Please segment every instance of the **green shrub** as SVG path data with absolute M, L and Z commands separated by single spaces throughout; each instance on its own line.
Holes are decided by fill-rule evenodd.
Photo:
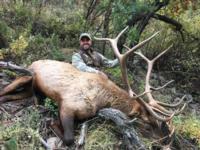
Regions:
M 22 35 L 20 35 L 19 38 L 11 43 L 10 42 L 11 53 L 13 53 L 17 56 L 21 56 L 24 52 L 25 48 L 28 46 L 28 42 L 26 38 L 27 37 L 25 37 Z
M 180 116 L 174 117 L 174 118 L 173 122 L 175 126 L 178 133 L 188 138 L 193 138 L 197 140 L 199 147 L 200 149 L 200 118 L 198 116 L 194 115 L 189 115 L 191 116 Z
M 58 107 L 56 103 L 50 99 L 48 98 L 46 98 L 45 101 L 45 107 L 49 109 L 53 114 L 53 115 L 58 117 Z
M 12 39 L 13 34 L 13 30 L 8 26 L 6 22 L 1 20 L 0 23 L 0 34 L 4 36 L 8 42 L 9 41 Z
M 28 44 L 23 53 L 21 56 L 16 58 L 17 63 L 22 64 L 30 64 L 34 61 L 41 59 L 49 59 L 60 60 L 62 61 L 66 59 L 60 50 L 59 45 L 60 40 L 59 42 L 58 36 L 52 35 L 51 37 L 47 38 L 44 37 L 40 35 L 35 35 L 37 36 L 31 36 L 28 41 Z
M 41 144 L 39 141 L 39 137 L 38 130 L 40 123 L 40 116 L 38 111 L 34 107 L 30 107 L 23 110 L 23 116 L 19 117 L 16 117 L 16 119 L 12 121 L 10 121 L 10 124 L 5 123 L 1 124 L 0 125 L 0 140 L 3 141 L 4 145 L 0 145 L 0 149 L 3 149 L 3 147 L 11 150 L 18 149 L 31 149 L 42 148 Z M 8 119 L 12 116 L 5 116 L 7 114 L 4 114 L 4 119 L 5 120 L 1 120 L 2 122 L 5 121 L 6 123 L 6 118 Z

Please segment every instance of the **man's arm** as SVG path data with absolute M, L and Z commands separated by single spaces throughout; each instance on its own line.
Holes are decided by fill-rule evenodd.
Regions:
M 91 67 L 86 65 L 81 56 L 79 53 L 74 53 L 72 57 L 72 65 L 81 71 L 88 72 L 100 73 L 99 72 L 99 71 Z
M 111 68 L 117 66 L 119 62 L 118 59 L 111 60 L 102 55 L 103 54 L 97 53 L 101 56 L 102 60 L 102 64 L 104 67 L 108 67 Z

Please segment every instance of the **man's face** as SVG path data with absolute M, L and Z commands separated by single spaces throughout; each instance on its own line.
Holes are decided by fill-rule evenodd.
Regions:
M 89 50 L 92 44 L 92 41 L 87 37 L 82 37 L 80 41 L 80 46 L 82 50 L 86 50 L 87 52 L 88 48 Z

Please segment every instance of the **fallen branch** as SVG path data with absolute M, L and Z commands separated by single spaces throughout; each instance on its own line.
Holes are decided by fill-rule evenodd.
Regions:
M 27 74 L 32 76 L 33 74 L 33 72 L 29 70 L 24 68 L 11 63 L 12 62 L 8 62 L 0 61 L 0 68 L 8 69 L 16 71 Z
M 83 146 L 85 143 L 86 136 L 88 128 L 88 123 L 86 122 L 85 121 L 82 125 L 81 130 L 81 134 L 80 134 L 76 149 L 77 150 L 84 149 Z
M 144 145 L 138 136 L 137 132 L 132 128 L 131 129 L 129 125 L 127 125 L 131 122 L 136 120 L 134 120 L 130 121 L 124 113 L 116 109 L 110 108 L 103 108 L 105 109 L 101 109 L 98 113 L 98 117 L 99 116 L 103 118 L 108 120 L 112 120 L 117 126 L 124 139 L 124 141 L 127 145 L 129 150 L 130 149 L 134 149 L 134 148 L 138 150 L 146 150 L 145 146 Z

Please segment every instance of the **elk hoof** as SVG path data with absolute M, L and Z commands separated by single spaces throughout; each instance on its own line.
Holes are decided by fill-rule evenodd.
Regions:
M 74 142 L 74 138 L 73 137 L 65 136 L 64 137 L 63 142 L 68 146 L 73 144 Z

